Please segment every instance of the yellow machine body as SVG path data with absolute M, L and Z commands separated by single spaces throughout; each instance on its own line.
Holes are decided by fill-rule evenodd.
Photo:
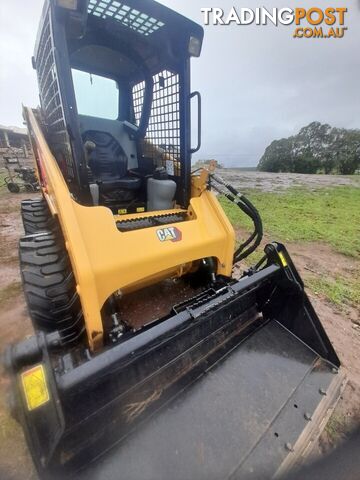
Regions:
M 92 351 L 96 351 L 103 346 L 103 330 L 101 310 L 107 299 L 116 292 L 129 293 L 167 278 L 181 277 L 192 270 L 200 259 L 212 257 L 217 259 L 217 275 L 231 276 L 235 243 L 235 234 L 233 228 L 214 194 L 206 189 L 208 173 L 205 169 L 198 175 L 192 177 L 192 197 L 187 211 L 176 209 L 169 211 L 139 213 L 117 217 L 106 207 L 85 207 L 76 202 L 71 195 L 56 160 L 51 152 L 35 114 L 30 108 L 24 108 L 24 115 L 27 121 L 37 167 L 43 181 L 42 189 L 52 214 L 58 218 L 72 265 L 82 306 L 89 346 Z M 120 232 L 115 224 L 118 220 L 135 219 L 178 212 L 186 213 L 187 220 L 167 226 L 148 228 L 126 232 Z M 174 238 L 173 232 L 177 232 L 177 238 Z

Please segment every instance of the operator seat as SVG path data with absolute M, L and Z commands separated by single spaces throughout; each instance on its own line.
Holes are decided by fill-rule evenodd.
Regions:
M 110 133 L 106 132 L 90 130 L 83 133 L 82 138 L 87 150 L 87 160 L 91 178 L 90 181 L 99 185 L 100 194 L 115 191 L 123 191 L 124 201 L 133 198 L 135 192 L 141 187 L 141 179 L 128 174 L 128 159 L 123 149 L 119 143 Z

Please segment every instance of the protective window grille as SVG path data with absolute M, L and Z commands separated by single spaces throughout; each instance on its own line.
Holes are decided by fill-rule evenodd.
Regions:
M 123 25 L 145 36 L 148 36 L 154 33 L 165 25 L 164 23 L 148 15 L 130 7 L 122 2 L 111 0 L 90 0 L 88 8 L 89 13 L 101 18 L 111 17 L 118 21 Z
M 165 167 L 170 175 L 180 176 L 181 170 L 180 153 L 181 155 L 180 132 L 180 113 L 179 90 L 179 75 L 168 71 L 163 71 L 153 77 L 154 81 L 154 88 L 153 101 L 149 123 L 145 139 L 143 143 L 143 155 L 153 160 L 156 165 Z M 135 119 L 138 126 L 141 118 L 144 96 L 145 86 L 145 82 L 141 82 L 133 87 L 133 100 Z
M 37 73 L 40 95 L 42 109 L 46 124 L 47 131 L 52 143 L 57 151 L 61 151 L 63 162 L 65 159 L 67 174 L 70 178 L 74 178 L 71 150 L 66 125 L 60 91 L 56 66 L 50 13 L 50 9 L 45 18 L 36 58 Z

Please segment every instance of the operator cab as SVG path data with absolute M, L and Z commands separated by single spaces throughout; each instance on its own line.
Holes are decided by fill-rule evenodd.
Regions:
M 34 60 L 39 79 L 41 103 L 48 137 L 58 163 L 73 195 L 81 204 L 108 206 L 115 214 L 145 212 L 153 203 L 148 196 L 148 183 L 150 179 L 168 182 L 168 204 L 188 208 L 190 196 L 191 155 L 195 150 L 191 148 L 190 105 L 192 95 L 190 89 L 190 57 L 200 55 L 204 31 L 198 25 L 154 1 L 132 0 L 131 5 L 113 0 L 49 0 L 44 8 L 42 32 L 38 40 Z M 53 44 L 62 46 L 54 53 Z

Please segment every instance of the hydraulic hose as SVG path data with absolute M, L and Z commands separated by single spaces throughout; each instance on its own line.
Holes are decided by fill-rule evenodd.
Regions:
M 251 217 L 251 213 L 247 207 L 247 206 L 243 204 L 232 195 L 228 194 L 230 193 L 225 192 L 213 184 L 212 186 L 214 190 L 215 190 L 219 193 L 227 198 L 231 202 L 236 204 L 245 214 Z M 235 257 L 237 253 L 238 252 L 242 252 L 244 248 L 248 246 L 255 238 L 257 236 L 257 232 L 255 230 L 252 235 L 243 243 L 241 244 L 235 253 Z
M 224 195 L 227 199 L 238 206 L 246 215 L 250 217 L 254 225 L 254 231 L 250 237 L 243 243 L 239 246 L 234 255 L 234 263 L 238 262 L 249 256 L 250 254 L 254 252 L 261 242 L 263 237 L 263 227 L 261 218 L 255 206 L 242 194 L 236 190 L 233 186 L 226 182 L 220 177 L 218 175 L 212 174 L 210 178 L 217 183 L 211 183 L 211 186 L 219 193 Z M 228 192 L 223 191 L 218 185 L 220 185 L 226 188 Z M 251 246 L 247 248 L 250 244 Z

